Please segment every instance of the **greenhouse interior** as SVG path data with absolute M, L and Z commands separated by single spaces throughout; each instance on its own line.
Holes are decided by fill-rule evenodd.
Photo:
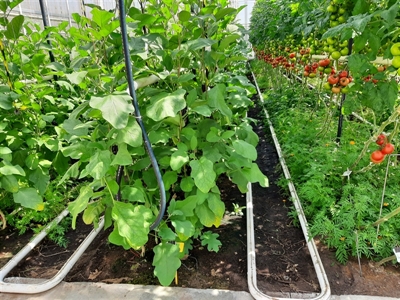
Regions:
M 400 299 L 400 223 L 399 219 L 400 137 L 400 0 L 205 0 L 201 1 L 151 0 L 0 0 L 0 298 L 5 299 L 207 299 L 308 299 L 329 300 Z

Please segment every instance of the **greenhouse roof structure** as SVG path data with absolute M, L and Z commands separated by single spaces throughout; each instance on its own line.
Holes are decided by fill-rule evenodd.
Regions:
M 65 0 L 61 1 L 47 0 L 43 0 L 43 2 L 46 7 L 47 17 L 49 23 L 48 26 L 56 25 L 63 21 L 69 21 L 71 25 L 74 21 L 71 17 L 71 13 L 78 13 L 82 15 L 90 14 L 90 8 L 88 4 L 97 5 L 107 10 L 115 9 L 116 4 L 116 0 Z M 42 24 L 42 18 L 40 6 L 38 0 L 25 0 L 15 8 L 11 13 L 12 16 L 20 14 L 31 19 L 33 21 Z M 246 6 L 238 15 L 238 22 L 246 28 L 249 28 L 250 18 L 251 12 L 255 2 L 255 0 L 233 0 L 231 2 L 232 6 L 236 8 L 242 6 Z M 135 0 L 134 5 L 139 8 L 139 2 Z

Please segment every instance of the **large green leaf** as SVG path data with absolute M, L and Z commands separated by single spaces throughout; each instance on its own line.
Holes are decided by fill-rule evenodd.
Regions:
M 115 17 L 114 13 L 105 10 L 101 10 L 95 7 L 91 11 L 92 16 L 92 20 L 101 28 L 108 24 L 111 20 L 114 16 Z
M 118 229 L 120 235 L 125 238 L 130 246 L 135 249 L 142 246 L 147 242 L 148 238 L 149 228 L 151 224 L 150 220 L 153 216 L 153 215 L 150 209 L 143 206 L 135 206 L 130 203 L 115 202 L 112 211 L 112 217 L 117 225 Z
M 7 110 L 11 110 L 13 107 L 13 100 L 10 96 L 9 94 L 5 93 L 1 93 L 0 96 L 0 108 Z
M 195 232 L 195 228 L 191 222 L 187 220 L 176 220 L 172 219 L 171 222 L 172 226 L 173 225 L 178 236 L 181 241 L 185 241 L 191 237 L 192 237 Z
M 74 72 L 70 74 L 66 74 L 66 76 L 71 83 L 79 85 L 77 84 L 79 84 L 84 80 L 88 72 L 86 71 L 81 71 L 77 72 Z
M 189 161 L 189 157 L 187 153 L 187 151 L 185 151 L 182 149 L 178 149 L 171 155 L 170 164 L 172 170 L 178 170 Z
M 193 178 L 196 185 L 202 193 L 208 193 L 211 188 L 215 185 L 216 174 L 213 169 L 213 163 L 205 157 L 201 157 L 199 160 L 195 160 L 190 162 L 191 170 L 191 177 Z
M 131 98 L 128 94 L 124 93 L 114 93 L 114 94 L 103 96 L 92 96 L 89 103 L 92 108 L 98 109 L 102 112 L 103 118 L 109 122 L 114 128 L 118 129 L 122 129 L 127 126 L 129 114 L 133 112 L 134 109 L 130 102 Z
M 208 104 L 212 107 L 217 109 L 224 115 L 230 118 L 232 117 L 232 112 L 226 103 L 226 86 L 223 84 L 217 84 L 217 85 L 207 92 L 208 100 Z
M 1 167 L 0 168 L 0 173 L 4 175 L 18 175 L 25 176 L 25 171 L 18 165 L 12 165 L 8 162 L 4 161 L 3 162 L 5 165 Z
M 153 266 L 155 266 L 154 273 L 157 277 L 162 285 L 166 286 L 170 285 L 174 278 L 177 271 L 181 265 L 181 261 L 179 258 L 179 248 L 177 245 L 163 242 L 153 248 L 155 255 L 153 261 Z
M 134 118 L 135 117 L 129 116 L 128 120 L 127 125 L 126 127 L 118 131 L 117 137 L 116 140 L 118 143 L 125 143 L 133 147 L 137 147 L 141 145 L 142 145 L 143 141 L 141 128 L 140 127 Z
M 62 125 L 63 127 L 69 134 L 77 136 L 86 136 L 88 133 L 88 128 L 84 126 L 80 126 L 84 124 L 79 120 L 77 119 L 66 119 L 63 123 Z
M 211 226 L 215 225 L 215 223 L 219 225 L 220 221 L 209 207 L 206 202 L 205 202 L 200 205 L 199 205 L 195 208 L 195 212 L 201 223 L 202 224 L 207 227 L 211 227 Z
M 186 91 L 182 89 L 178 89 L 178 90 L 170 94 L 166 93 L 161 93 L 151 98 L 151 105 L 147 108 L 146 113 L 147 116 L 155 121 L 159 121 L 167 117 L 175 117 L 177 113 L 186 107 L 186 103 L 184 98 Z
M 248 181 L 253 183 L 257 182 L 263 187 L 268 187 L 269 184 L 268 179 L 260 170 L 257 164 L 253 163 L 252 162 L 251 168 L 245 168 L 241 171 L 244 175 Z
M 253 160 L 253 161 L 257 159 L 257 153 L 256 148 L 252 145 L 242 140 L 236 140 L 234 141 L 233 141 L 232 145 L 236 152 L 238 154 L 246 158 Z
M 224 51 L 230 44 L 236 42 L 241 36 L 238 34 L 231 34 L 222 39 L 218 47 L 220 51 L 221 50 Z
M 70 203 L 69 202 L 68 209 L 73 216 L 72 223 L 72 228 L 75 229 L 76 227 L 76 219 L 79 213 L 81 213 L 87 206 L 90 199 L 93 195 L 93 191 L 91 187 L 89 186 L 83 186 L 80 190 L 80 194 L 76 200 Z
M 36 189 L 32 188 L 20 188 L 18 192 L 14 193 L 13 196 L 15 202 L 20 204 L 25 207 L 37 210 L 42 210 L 43 208 L 43 200 L 41 196 L 39 194 Z
M 182 49 L 190 51 L 197 51 L 203 48 L 211 46 L 217 42 L 217 41 L 209 39 L 201 38 L 196 38 L 198 39 L 188 41 L 187 43 L 182 45 Z
M 225 212 L 225 205 L 223 201 L 222 202 L 220 198 L 217 194 L 213 193 L 210 193 L 207 200 L 208 205 L 212 212 L 214 213 L 215 217 L 214 225 L 218 228 L 220 224 Z
M 104 151 L 99 151 L 95 152 L 93 156 L 90 159 L 89 163 L 85 168 L 88 173 L 89 174 L 95 179 L 100 179 L 105 176 L 111 164 L 111 160 L 110 153 L 108 150 L 102 150 Z
M 22 15 L 18 15 L 12 19 L 10 23 L 7 24 L 7 28 L 4 34 L 8 40 L 15 40 L 19 37 L 23 26 L 24 20 L 24 16 Z
M 178 210 L 182 212 L 185 217 L 189 217 L 194 215 L 194 210 L 197 204 L 197 195 L 191 195 L 193 196 L 188 196 L 186 199 L 178 201 L 176 201 L 175 206 L 175 210 Z
M 121 236 L 119 233 L 117 224 L 115 224 L 114 227 L 113 231 L 111 233 L 108 238 L 110 243 L 114 244 L 118 246 L 122 246 L 125 250 L 129 250 L 131 247 L 127 241 L 127 239 Z
M 111 164 L 112 165 L 121 165 L 123 166 L 132 164 L 132 157 L 130 153 L 128 152 L 127 145 L 123 143 L 118 145 L 118 151 Z
M 0 181 L 1 185 L 2 186 L 0 187 L 9 192 L 14 193 L 18 192 L 19 188 L 19 184 L 17 178 L 13 175 L 8 175 L 6 176 L 1 176 L 1 180 Z
M 41 195 L 45 195 L 44 194 L 47 188 L 50 178 L 49 174 L 40 167 L 37 167 L 29 176 L 29 180 L 34 183 L 34 185 L 37 189 Z

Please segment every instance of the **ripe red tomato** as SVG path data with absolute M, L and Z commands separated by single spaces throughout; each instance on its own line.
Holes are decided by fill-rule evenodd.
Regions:
M 385 156 L 385 154 L 384 154 L 379 150 L 377 150 L 373 152 L 372 153 L 370 157 L 371 162 L 376 163 L 374 164 L 378 164 L 380 163 L 384 160 Z
M 328 59 L 323 59 L 318 62 L 319 66 L 326 67 L 330 64 L 330 60 Z
M 338 77 L 331 75 L 328 77 L 328 82 L 333 85 L 338 83 L 339 81 L 339 77 Z
M 377 138 L 376 143 L 378 145 L 382 145 L 384 144 L 386 140 L 386 136 L 384 134 L 380 134 Z
M 347 78 L 348 76 L 348 72 L 344 70 L 339 73 L 339 78 Z
M 384 154 L 391 154 L 394 150 L 394 145 L 390 143 L 386 143 L 382 148 L 380 151 Z

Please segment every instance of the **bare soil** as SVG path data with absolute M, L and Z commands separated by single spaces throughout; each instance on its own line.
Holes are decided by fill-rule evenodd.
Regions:
M 292 206 L 288 197 L 276 184 L 281 175 L 281 171 L 277 155 L 269 135 L 260 122 L 254 127 L 260 138 L 257 163 L 270 180 L 270 188 L 263 188 L 253 184 L 253 192 L 257 271 L 258 288 L 266 294 L 281 292 L 318 293 L 320 289 L 306 244 L 303 233 L 287 215 Z M 246 219 L 245 208 L 243 216 L 231 214 L 234 204 L 246 206 L 245 198 L 227 178 L 222 178 L 219 184 L 226 206 L 227 212 L 222 225 L 212 230 L 219 234 L 223 246 L 218 253 L 209 252 L 195 240 L 189 257 L 182 262 L 182 266 L 178 271 L 178 283 L 172 282 L 172 286 L 199 288 L 210 288 L 248 291 L 247 278 Z M 154 255 L 151 248 L 155 241 L 151 237 L 144 253 L 131 250 L 127 251 L 108 242 L 109 229 L 101 232 L 65 278 L 68 282 L 95 282 L 155 285 L 159 284 L 153 273 L 152 259 Z M 335 261 L 334 252 L 316 240 L 320 255 L 331 286 L 332 294 L 337 295 L 351 294 L 396 297 L 400 298 L 400 269 L 398 265 L 389 264 L 379 267 L 374 263 L 362 259 L 360 265 L 355 257 L 344 266 Z M 77 229 L 67 232 L 69 243 L 67 248 L 58 247 L 53 241 L 45 240 L 26 257 L 8 276 L 13 277 L 52 278 L 92 228 L 78 221 Z M 19 236 L 9 228 L 0 232 L 0 268 L 8 261 L 10 257 L 29 241 L 31 234 Z M 258 118 L 255 112 L 260 109 L 254 108 L 250 114 L 254 119 Z

